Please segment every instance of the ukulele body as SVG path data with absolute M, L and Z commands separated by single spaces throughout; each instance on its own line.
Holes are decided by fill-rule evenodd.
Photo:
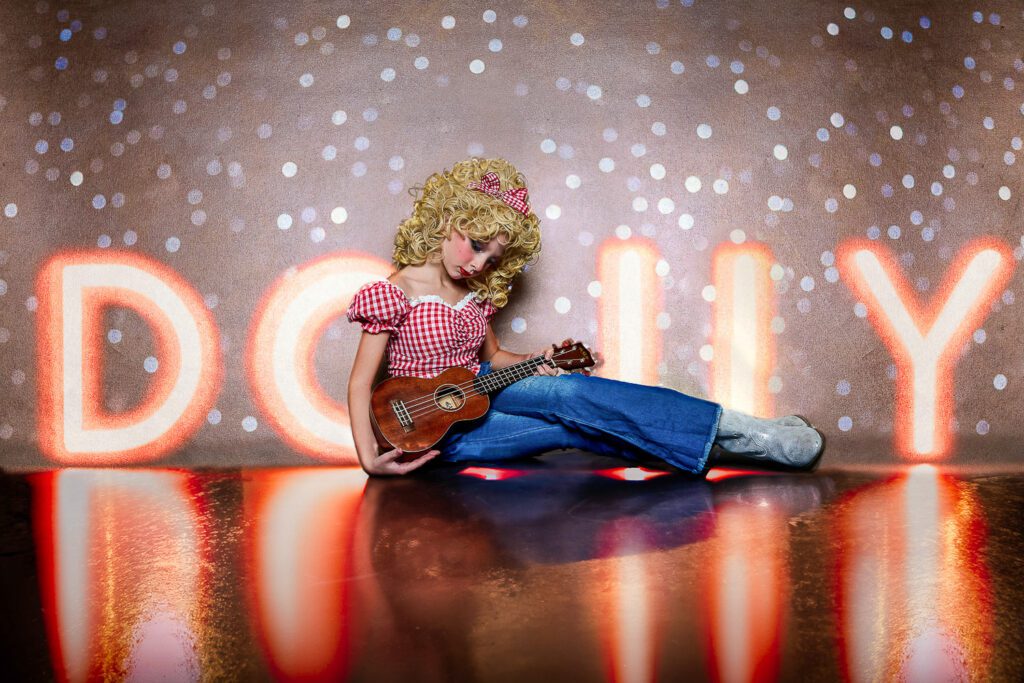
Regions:
M 452 367 L 433 378 L 395 377 L 383 381 L 373 388 L 371 399 L 371 416 L 375 433 L 381 446 L 387 449 L 399 448 L 407 452 L 425 451 L 441 440 L 455 422 L 475 419 L 484 415 L 490 407 L 488 394 L 477 390 L 475 383 L 477 376 L 466 368 Z

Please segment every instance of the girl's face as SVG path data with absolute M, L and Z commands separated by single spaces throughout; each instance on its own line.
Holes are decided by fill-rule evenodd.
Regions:
M 487 242 L 475 240 L 452 228 L 449 237 L 443 241 L 441 246 L 442 264 L 449 276 L 455 280 L 463 280 L 477 276 L 500 263 L 507 243 L 507 237 L 500 235 Z

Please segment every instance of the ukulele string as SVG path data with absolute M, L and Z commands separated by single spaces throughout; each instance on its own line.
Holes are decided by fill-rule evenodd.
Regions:
M 521 373 L 528 363 L 535 363 L 529 372 L 517 377 L 516 381 L 531 375 L 533 369 L 542 364 L 547 363 L 548 359 L 540 355 L 521 362 L 523 367 L 511 370 L 517 366 L 511 366 L 487 375 L 479 375 L 468 381 L 461 384 L 448 386 L 459 390 L 463 393 L 468 393 L 467 389 L 475 384 L 487 384 L 490 374 L 497 375 L 504 372 L 514 375 Z M 410 399 L 404 403 L 407 409 L 416 409 L 423 405 L 434 405 L 435 392 Z M 468 394 L 474 396 L 489 392 L 485 391 Z M 551 362 L 555 366 L 556 358 L 552 357 Z
M 405 404 L 410 417 L 419 417 L 435 411 L 444 409 L 437 407 L 433 393 L 411 399 Z M 547 363 L 549 359 L 542 356 L 538 356 L 524 361 L 523 365 L 512 371 L 511 375 L 523 374 L 513 381 L 518 381 L 533 374 L 532 370 L 541 364 Z M 468 397 L 472 397 L 489 393 L 487 390 L 471 390 L 467 388 L 479 384 L 486 384 L 488 375 L 481 375 L 461 384 L 452 386 Z M 536 363 L 528 372 L 524 372 L 530 362 Z M 553 366 L 557 367 L 555 354 L 550 360 Z M 477 383 L 480 378 L 484 382 Z
M 433 393 L 412 399 L 405 405 L 410 417 L 419 417 L 435 411 L 445 410 L 437 406 Z M 472 397 L 489 394 L 487 390 L 468 389 L 474 385 L 476 380 L 484 375 L 459 385 L 450 385 L 454 388 L 459 389 L 461 393 L 467 397 Z M 532 375 L 532 370 L 544 362 L 539 356 L 528 361 L 540 361 L 528 372 L 524 372 L 525 366 L 516 370 L 511 374 L 515 375 L 522 373 L 521 377 L 516 377 L 515 382 Z

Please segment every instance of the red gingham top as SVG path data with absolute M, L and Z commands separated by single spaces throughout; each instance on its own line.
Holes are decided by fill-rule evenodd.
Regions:
M 347 312 L 349 322 L 359 322 L 367 333 L 376 334 L 385 331 L 391 332 L 387 346 L 389 375 L 431 378 L 450 367 L 461 366 L 478 373 L 480 367 L 479 352 L 484 340 L 488 323 L 497 310 L 489 301 L 479 301 L 471 292 L 453 307 L 436 295 L 417 297 L 410 300 L 401 288 L 387 280 L 369 282 L 357 291 Z

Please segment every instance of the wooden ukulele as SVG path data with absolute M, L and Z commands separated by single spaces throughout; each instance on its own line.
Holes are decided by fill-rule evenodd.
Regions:
M 489 394 L 534 374 L 534 370 L 542 364 L 568 370 L 586 369 L 596 364 L 585 344 L 577 343 L 570 346 L 557 348 L 550 359 L 537 356 L 478 377 L 469 369 L 457 367 L 446 370 L 434 378 L 396 377 L 384 380 L 373 388 L 371 398 L 371 418 L 380 446 L 387 449 L 396 448 L 411 452 L 425 451 L 442 439 L 455 422 L 470 420 L 483 416 L 490 407 Z

